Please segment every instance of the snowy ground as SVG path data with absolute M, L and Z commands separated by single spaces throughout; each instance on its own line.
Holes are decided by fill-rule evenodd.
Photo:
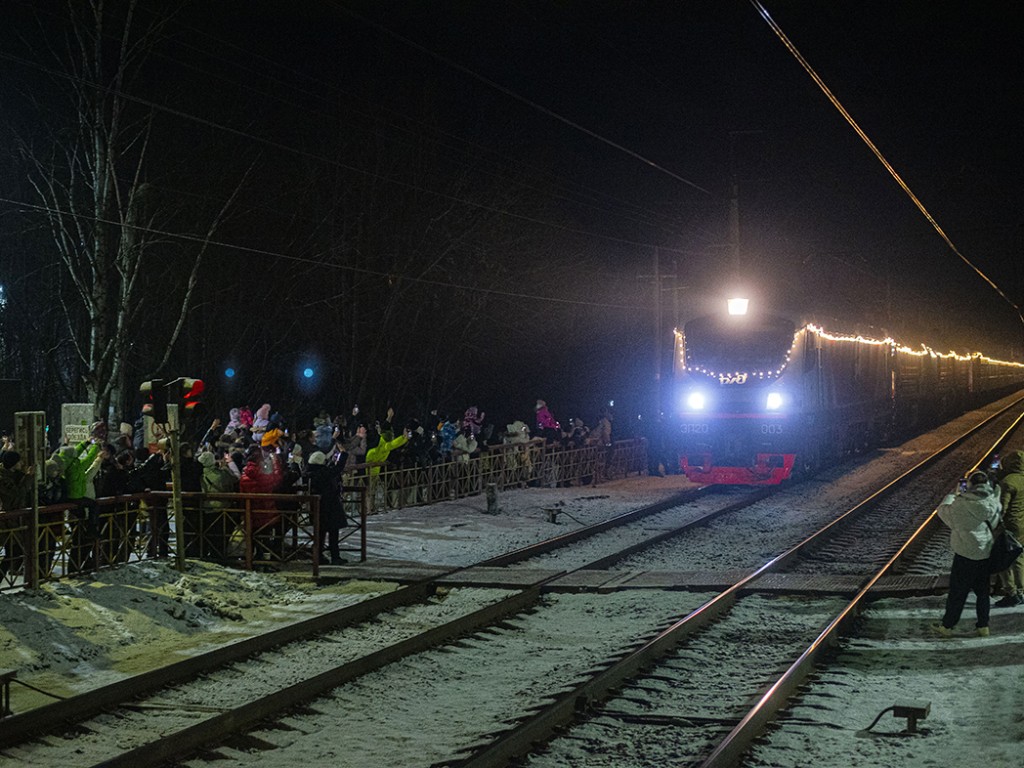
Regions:
M 749 764 L 761 766 L 939 766 L 953 764 L 1019 765 L 1015 755 L 1024 739 L 1024 721 L 1018 692 L 1024 680 L 1024 609 L 994 611 L 991 637 L 934 638 L 928 626 L 941 612 L 942 597 L 876 602 L 866 614 L 862 635 L 845 642 L 836 660 L 778 728 L 769 733 L 755 749 Z M 392 583 L 354 582 L 317 585 L 301 574 L 254 574 L 195 563 L 182 575 L 165 563 L 151 563 L 95 575 L 93 580 L 52 584 L 34 592 L 0 595 L 0 668 L 17 669 L 18 678 L 59 695 L 73 694 L 284 622 L 312 615 L 395 587 Z M 689 486 L 681 477 L 636 477 L 591 488 L 527 489 L 500 494 L 498 515 L 488 515 L 483 497 L 373 516 L 369 525 L 370 562 L 406 561 L 461 566 L 664 498 Z M 953 426 L 859 461 L 807 485 L 808 491 L 855 497 L 855 483 L 872 478 L 891 477 L 919 461 L 930 447 L 944 443 L 957 428 Z M 903 700 L 931 702 L 931 713 L 917 736 L 891 737 L 904 723 L 885 716 L 869 735 L 861 732 L 883 708 Z M 42 695 L 14 685 L 11 704 L 16 712 L 48 702 Z M 960 629 L 973 628 L 973 605 L 969 603 Z M 549 522 L 550 510 L 557 511 L 556 523 Z

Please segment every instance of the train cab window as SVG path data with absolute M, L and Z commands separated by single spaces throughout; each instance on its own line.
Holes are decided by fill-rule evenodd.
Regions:
M 793 322 L 784 318 L 754 315 L 742 318 L 711 316 L 693 319 L 684 326 L 687 365 L 707 368 L 712 370 L 749 371 L 774 371 L 782 367 L 794 341 L 796 327 Z

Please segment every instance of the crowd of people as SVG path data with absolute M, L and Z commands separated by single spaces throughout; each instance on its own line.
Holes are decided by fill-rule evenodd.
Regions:
M 432 411 L 424 417 L 398 421 L 391 407 L 381 420 L 364 420 L 358 407 L 335 417 L 324 411 L 296 430 L 266 402 L 254 411 L 245 405 L 230 409 L 227 420 L 215 418 L 200 438 L 180 443 L 180 490 L 211 495 L 238 492 L 249 494 L 292 493 L 302 489 L 320 497 L 320 552 L 328 551 L 331 563 L 340 563 L 339 529 L 347 525 L 340 491 L 343 475 L 376 475 L 384 467 L 409 468 L 447 462 L 464 462 L 497 445 L 542 442 L 563 447 L 611 446 L 613 415 L 605 410 L 593 431 L 577 418 L 562 426 L 543 400 L 536 400 L 533 428 L 518 419 L 498 431 L 475 404 L 459 414 Z M 69 513 L 72 541 L 71 562 L 76 569 L 88 569 L 92 552 L 89 542 L 99 533 L 96 499 L 166 489 L 171 478 L 170 447 L 159 426 L 141 417 L 134 425 L 121 422 L 115 435 L 103 421 L 90 426 L 88 439 L 72 444 L 65 440 L 45 463 L 45 474 L 38 486 L 39 507 L 61 503 L 75 504 L 75 510 Z M 6 434 L 0 447 L 0 512 L 31 506 L 33 469 L 17 452 Z M 252 506 L 254 526 L 271 525 L 278 514 L 272 501 L 256 501 Z M 150 538 L 151 556 L 167 556 L 168 547 L 166 535 Z M 152 526 L 166 529 L 166 510 L 151 510 Z M 214 508 L 219 503 L 213 495 L 204 505 Z

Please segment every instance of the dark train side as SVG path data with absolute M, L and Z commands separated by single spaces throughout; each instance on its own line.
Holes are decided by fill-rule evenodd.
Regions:
M 802 325 L 783 317 L 753 314 L 729 315 L 725 313 L 692 319 L 676 335 L 675 377 L 680 469 L 695 483 L 771 485 L 828 464 L 848 454 L 927 427 L 1024 386 L 1024 364 L 996 360 L 980 355 L 939 354 L 925 347 L 913 349 L 885 340 L 831 334 L 811 324 Z

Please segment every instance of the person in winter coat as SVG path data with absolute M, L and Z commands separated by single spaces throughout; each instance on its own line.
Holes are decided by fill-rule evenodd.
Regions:
M 279 455 L 272 452 L 266 452 L 253 445 L 246 456 L 246 465 L 239 483 L 239 491 L 244 494 L 272 494 L 277 491 L 285 474 Z M 262 499 L 251 502 L 252 516 L 253 536 L 269 553 L 270 559 L 282 556 L 281 548 L 283 544 L 284 532 L 281 522 L 281 515 L 273 499 Z M 268 555 L 253 553 L 262 559 Z
M 20 454 L 12 449 L 0 453 L 0 514 L 22 509 L 31 506 L 32 500 L 33 467 L 22 462 Z M 24 543 L 19 533 L 12 533 L 7 540 L 0 558 L 0 578 L 7 579 L 9 574 L 25 568 L 26 564 L 21 562 L 25 554 Z
M 229 544 L 232 536 L 241 521 L 238 513 L 230 509 L 232 505 L 227 500 L 215 498 L 204 498 L 202 505 L 202 535 L 207 547 L 202 548 L 202 552 L 215 559 L 223 560 L 227 559 Z M 227 459 L 218 460 L 213 452 L 207 451 L 199 454 L 197 460 L 202 468 L 201 486 L 203 494 L 221 494 L 238 492 L 238 480 L 226 465 Z
M 356 464 L 361 464 L 365 462 L 367 453 L 367 430 L 366 426 L 361 424 L 357 427 L 353 436 L 346 441 L 343 447 L 345 455 L 345 462 L 344 466 L 345 470 L 351 472 Z
M 67 512 L 72 542 L 70 553 L 70 565 L 73 570 L 84 570 L 95 564 L 91 555 L 98 527 L 97 522 L 97 508 L 95 500 L 95 489 L 89 473 L 95 474 L 99 468 L 97 461 L 100 453 L 100 443 L 94 438 L 73 446 L 67 445 L 60 448 L 54 455 L 62 464 L 67 491 L 68 502 L 77 504 L 78 508 Z
M 341 565 L 345 562 L 340 555 L 340 542 L 339 529 L 347 523 L 341 496 L 341 476 L 344 466 L 344 456 L 335 462 L 328 462 L 324 452 L 316 451 L 310 456 L 308 464 L 308 475 L 311 495 L 320 496 L 319 511 L 319 542 L 315 555 L 322 564 L 325 539 L 329 549 L 331 565 Z
M 63 502 L 67 499 L 65 483 L 62 474 L 62 467 L 58 460 L 50 459 L 45 462 L 44 471 L 44 478 L 39 487 L 39 506 L 55 505 Z
M 250 429 L 253 442 L 260 444 L 264 434 L 270 427 L 270 423 L 271 407 L 269 403 L 264 403 L 256 412 L 251 425 Z
M 380 474 L 380 464 L 386 463 L 392 451 L 405 445 L 408 441 L 408 436 L 404 434 L 391 438 L 388 437 L 389 433 L 385 431 L 381 435 L 380 439 L 377 445 L 367 451 L 365 459 L 367 463 L 374 464 L 378 466 L 372 466 L 369 471 L 370 476 L 376 476 Z
M 1003 459 L 1000 483 L 1000 497 L 1003 510 L 1003 523 L 1006 531 L 1012 534 L 1019 541 L 1024 541 L 1024 451 L 1016 451 Z M 999 608 L 1018 606 L 1024 604 L 1024 556 L 1021 556 L 1005 571 L 998 575 L 998 582 L 1005 596 L 994 605 Z
M 453 442 L 453 457 L 455 462 L 460 463 L 468 463 L 470 459 L 478 450 L 478 443 L 472 431 L 469 427 L 465 427 L 462 432 Z
M 485 417 L 485 413 L 479 410 L 477 406 L 473 405 L 465 411 L 462 423 L 463 430 L 469 428 L 472 432 L 474 438 L 480 434 L 483 422 Z
M 148 491 L 163 491 L 170 478 L 170 473 L 160 452 L 151 452 L 144 447 L 136 450 L 134 466 L 129 472 L 128 483 L 128 492 L 133 494 Z M 140 533 L 148 533 L 147 552 L 150 557 L 165 557 L 169 556 L 168 520 L 166 503 L 158 499 L 151 499 L 140 503 Z
M 249 405 L 244 405 L 239 408 L 238 420 L 240 425 L 240 428 L 248 430 L 252 427 L 254 417 Z
M 561 438 L 561 429 L 559 423 L 548 408 L 544 400 L 538 399 L 535 406 L 537 433 L 544 438 L 547 443 L 557 443 Z
M 439 431 L 439 449 L 441 461 L 452 461 L 453 444 L 460 431 L 457 421 L 449 415 L 445 417 Z
M 968 593 L 974 592 L 976 600 L 976 631 L 979 636 L 988 636 L 990 610 L 988 557 L 994 540 L 993 529 L 999 524 L 1001 508 L 998 488 L 992 486 L 985 471 L 976 471 L 968 478 L 968 488 L 963 492 L 947 495 L 937 510 L 938 517 L 951 529 L 950 543 L 954 555 L 944 616 L 940 624 L 933 627 L 940 636 L 948 637 L 960 619 Z
M 15 511 L 31 506 L 32 498 L 33 467 L 22 462 L 21 456 L 18 452 L 11 450 L 0 453 L 0 511 Z

